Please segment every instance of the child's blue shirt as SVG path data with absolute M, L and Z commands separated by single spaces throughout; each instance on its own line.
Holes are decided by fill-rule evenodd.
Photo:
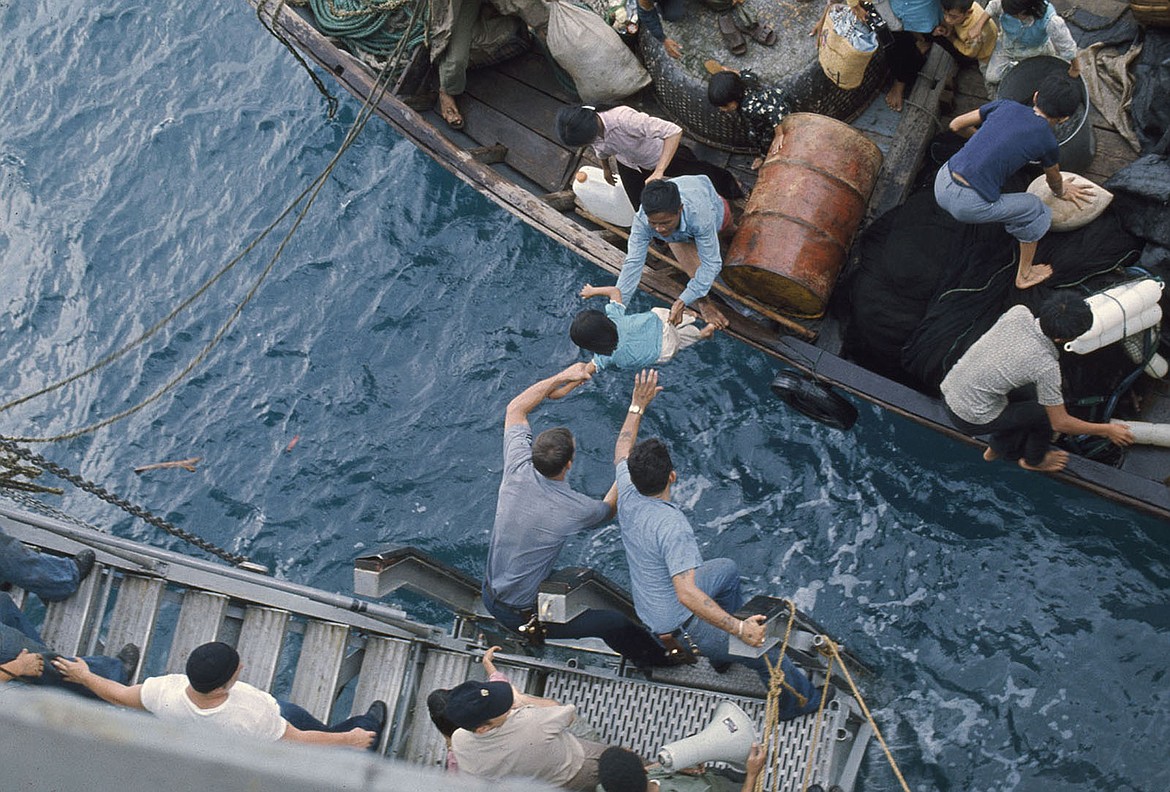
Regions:
M 617 325 L 618 339 L 617 347 L 610 356 L 595 354 L 593 358 L 594 365 L 600 370 L 608 368 L 625 369 L 639 369 L 656 364 L 661 354 L 663 328 L 661 320 L 652 312 L 627 314 L 625 306 L 620 302 L 609 301 L 605 307 L 605 314 Z

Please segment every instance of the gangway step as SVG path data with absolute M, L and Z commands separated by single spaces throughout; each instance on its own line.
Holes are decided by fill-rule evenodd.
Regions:
M 237 648 L 243 668 L 240 675 L 240 680 L 266 691 L 271 689 L 291 613 L 280 609 L 249 605 L 245 611 Z
M 211 592 L 189 589 L 184 593 L 166 665 L 166 673 L 184 673 L 187 659 L 193 649 L 205 643 L 219 640 L 229 601 L 227 596 Z
M 305 625 L 304 636 L 290 695 L 290 700 L 306 709 L 321 721 L 328 723 L 335 699 L 337 695 L 350 632 L 346 624 L 310 620 Z

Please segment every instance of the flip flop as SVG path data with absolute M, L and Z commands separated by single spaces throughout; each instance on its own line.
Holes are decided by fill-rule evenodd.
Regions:
M 746 53 L 747 47 L 746 41 L 744 38 L 731 14 L 723 13 L 718 16 L 718 27 L 725 44 L 733 55 L 742 55 Z
M 751 12 L 741 3 L 734 6 L 732 13 L 734 22 L 739 30 L 748 35 L 758 43 L 767 46 L 774 46 L 777 40 L 777 36 L 773 28 L 767 24 L 761 24 L 753 13 Z

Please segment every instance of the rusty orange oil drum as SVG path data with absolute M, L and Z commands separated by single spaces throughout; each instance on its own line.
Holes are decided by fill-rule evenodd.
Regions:
M 783 120 L 784 139 L 777 138 L 759 171 L 758 178 L 724 262 L 722 277 L 733 290 L 793 316 L 814 317 L 821 315 L 861 222 L 882 163 L 882 155 L 877 146 L 847 124 L 829 117 L 810 113 L 793 113 Z

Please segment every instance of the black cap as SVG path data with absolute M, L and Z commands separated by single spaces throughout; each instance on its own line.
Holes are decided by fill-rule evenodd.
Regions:
M 461 728 L 472 731 L 488 721 L 506 713 L 511 708 L 513 701 L 512 686 L 506 682 L 488 682 L 466 681 L 450 691 L 445 712 L 447 718 Z
M 226 684 L 234 675 L 240 664 L 238 652 L 232 647 L 222 642 L 212 642 L 201 645 L 192 651 L 186 664 L 186 674 L 192 688 L 201 693 L 207 693 Z

